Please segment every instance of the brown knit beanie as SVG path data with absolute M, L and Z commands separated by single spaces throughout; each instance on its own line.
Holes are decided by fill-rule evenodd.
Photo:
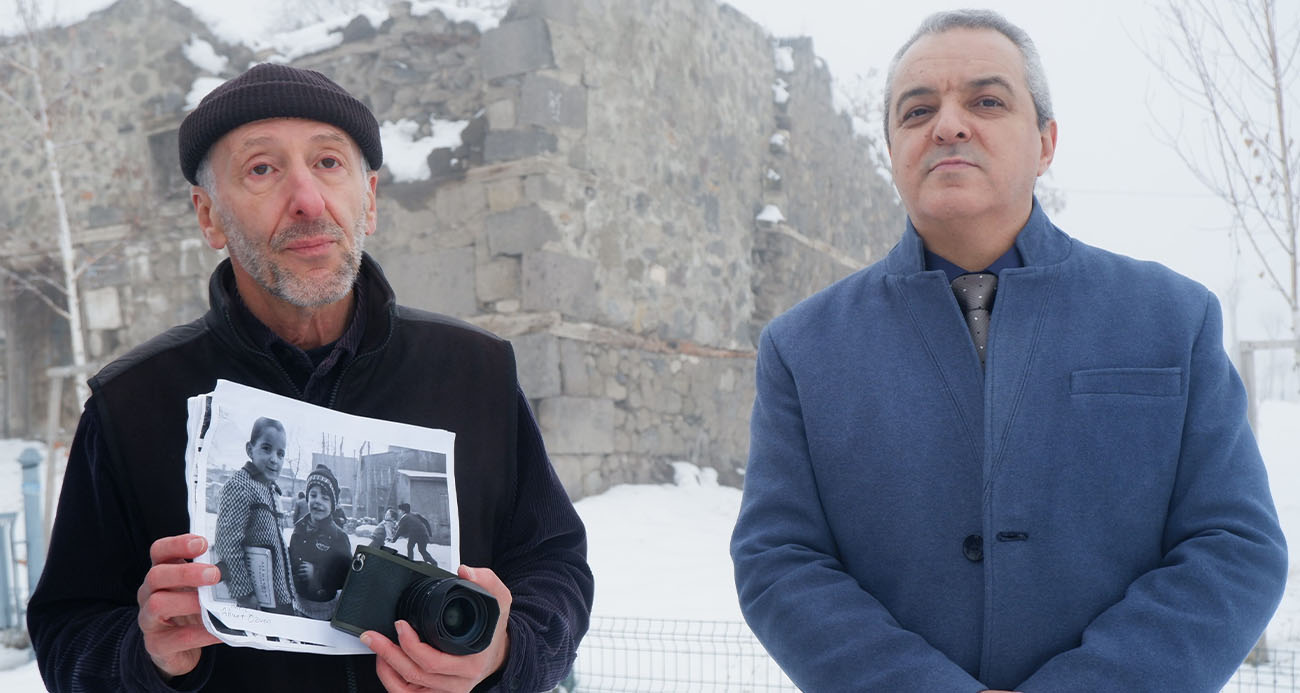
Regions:
M 211 147 L 226 133 L 247 123 L 263 119 L 284 117 L 301 118 L 327 123 L 343 130 L 355 141 L 372 170 L 378 170 L 383 160 L 378 124 L 372 112 L 360 101 L 319 72 L 277 64 L 258 64 L 210 92 L 181 124 L 178 135 L 180 160 L 183 174 L 190 183 L 197 185 L 197 169 Z

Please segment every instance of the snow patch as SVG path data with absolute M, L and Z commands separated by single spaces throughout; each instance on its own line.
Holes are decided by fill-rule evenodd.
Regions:
M 702 468 L 694 464 L 683 461 L 670 463 L 674 470 L 674 485 L 681 487 L 717 487 L 717 471 L 712 468 Z
M 600 495 L 583 499 L 574 504 L 588 532 L 588 560 L 600 590 L 593 613 L 598 616 L 690 619 L 741 622 L 729 551 L 730 534 L 739 511 L 741 490 L 710 482 L 712 469 L 702 470 L 686 462 L 673 464 L 675 470 L 692 479 L 698 471 L 699 484 L 619 485 Z M 653 589 L 647 589 L 647 576 L 653 576 Z
M 786 219 L 776 205 L 768 204 L 763 209 L 756 217 L 756 221 L 772 224 L 782 223 Z
M 219 55 L 210 43 L 193 34 L 189 42 L 182 46 L 182 52 L 191 63 L 202 70 L 214 75 L 222 73 L 226 68 L 229 61 L 227 57 Z
M 255 53 L 267 56 L 261 62 L 283 63 L 338 45 L 342 40 L 341 30 L 359 15 L 364 17 L 377 29 L 388 19 L 389 13 L 386 0 L 357 0 L 353 12 L 318 8 L 314 13 L 298 4 L 270 0 L 223 0 L 219 3 L 202 0 L 176 0 L 187 7 L 219 38 L 226 43 L 247 46 Z
M 196 78 L 192 84 L 189 92 L 187 93 L 185 109 L 188 111 L 197 108 L 202 99 L 226 81 L 224 78 L 203 76 Z
M 410 15 L 417 17 L 422 17 L 436 10 L 449 20 L 456 23 L 467 22 L 475 24 L 481 33 L 497 27 L 504 15 L 506 7 L 496 3 L 480 7 L 476 6 L 463 6 L 449 2 L 436 0 L 412 0 L 410 8 Z
M 394 182 L 410 182 L 429 179 L 432 173 L 428 165 L 428 156 L 436 149 L 454 149 L 462 145 L 461 134 L 470 121 L 451 121 L 430 118 L 431 134 L 424 137 L 418 137 L 420 126 L 418 122 L 408 119 L 382 122 L 380 126 L 381 143 L 385 156 L 385 164 L 393 176 Z
M 777 46 L 774 50 L 774 58 L 776 70 L 782 73 L 792 73 L 795 68 L 793 47 L 787 46 Z
M 782 176 L 778 172 L 771 168 L 768 168 L 766 172 L 765 176 L 767 180 L 774 183 L 778 182 L 782 180 Z
M 29 663 L 34 655 L 30 648 L 22 649 L 17 649 L 9 647 L 0 647 L 0 671 L 8 671 L 25 665 Z M 6 690 L 13 690 L 13 689 L 6 686 Z
M 778 78 L 772 86 L 773 97 L 774 103 L 781 105 L 785 104 L 789 101 L 790 95 L 788 89 L 789 85 L 785 80 Z
M 40 15 L 35 19 L 41 28 L 64 27 L 83 21 L 91 14 L 111 6 L 117 0 L 61 0 L 57 2 L 38 2 Z M 22 34 L 26 30 L 15 1 L 0 2 L 0 36 L 14 36 Z

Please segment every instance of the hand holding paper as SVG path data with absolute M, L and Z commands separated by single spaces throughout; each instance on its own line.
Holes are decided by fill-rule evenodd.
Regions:
M 201 536 L 188 534 L 158 539 L 150 549 L 152 566 L 137 594 L 139 608 L 138 623 L 144 638 L 145 646 L 157 668 L 167 679 L 191 672 L 199 661 L 202 647 L 221 642 L 205 629 L 201 619 L 197 587 L 215 584 L 220 578 L 218 569 L 213 565 L 188 562 L 206 551 L 207 541 Z

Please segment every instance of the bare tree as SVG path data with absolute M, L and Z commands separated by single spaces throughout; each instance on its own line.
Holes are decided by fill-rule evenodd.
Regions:
M 53 73 L 42 65 L 42 22 L 36 4 L 28 0 L 18 0 L 17 5 L 23 28 L 0 58 L 20 78 L 0 85 L 0 99 L 25 127 L 26 134 L 35 134 L 35 139 L 21 138 L 38 146 L 49 178 L 49 193 L 55 212 L 52 233 L 57 241 L 61 272 L 57 278 L 38 273 L 20 272 L 0 264 L 0 272 L 37 297 L 68 323 L 73 373 L 79 373 L 85 369 L 87 361 L 78 279 L 99 257 L 92 257 L 79 265 L 73 240 L 58 154 L 59 146 L 50 114 L 60 99 L 66 98 L 72 91 L 68 85 L 52 93 L 47 81 Z M 84 377 L 74 376 L 78 401 L 83 402 L 90 396 Z M 47 290 L 53 288 L 62 299 L 61 303 L 50 297 Z M 20 92 L 17 85 L 24 80 L 25 88 Z
M 1300 257 L 1298 253 L 1300 158 L 1293 137 L 1293 105 L 1300 38 L 1300 14 L 1294 13 L 1280 25 L 1276 0 L 1168 0 L 1162 12 L 1173 33 L 1168 42 L 1172 57 L 1148 52 L 1148 57 L 1199 116 L 1199 133 L 1177 137 L 1177 131 L 1165 139 L 1205 187 L 1230 206 L 1234 232 L 1243 239 L 1261 265 L 1260 275 L 1289 307 L 1289 331 L 1296 341 L 1295 360 L 1300 365 Z

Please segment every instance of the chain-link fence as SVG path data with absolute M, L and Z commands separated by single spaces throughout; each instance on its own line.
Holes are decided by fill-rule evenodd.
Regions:
M 667 620 L 663 619 L 594 617 L 577 655 L 574 671 L 563 690 L 575 693 L 753 693 L 768 692 L 797 693 L 797 689 L 770 658 L 744 622 Z M 1268 661 L 1258 665 L 1243 664 L 1224 689 L 1223 693 L 1300 693 L 1300 651 L 1271 647 Z

